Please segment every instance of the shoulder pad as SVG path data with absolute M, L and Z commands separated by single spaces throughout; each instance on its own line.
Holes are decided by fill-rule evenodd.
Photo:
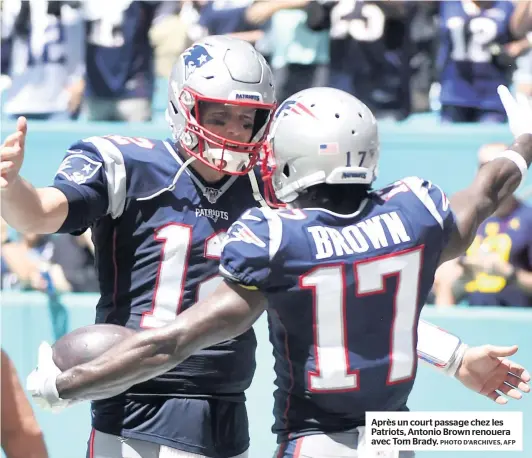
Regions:
M 403 181 L 399 180 L 373 192 L 373 194 L 385 201 L 389 200 L 398 194 L 404 192 L 409 192 L 410 190 L 409 188 Z
M 413 193 L 439 224 L 442 229 L 444 228 L 444 222 L 447 216 L 451 212 L 448 198 L 440 187 L 427 180 L 424 180 L 418 177 L 412 176 L 402 179 L 401 182 Z
M 267 208 L 253 208 L 242 214 L 238 220 L 234 222 L 228 231 L 223 247 L 222 256 L 220 262 L 220 272 L 225 278 L 247 287 L 263 288 L 268 286 L 271 272 L 272 262 L 280 247 L 282 236 L 282 221 L 274 210 Z
M 128 137 L 116 135 L 108 135 L 100 137 L 90 137 L 83 140 L 85 144 L 92 144 L 101 154 L 105 162 L 105 157 L 113 157 L 123 162 L 127 175 L 127 198 L 139 198 L 148 197 L 170 187 L 173 183 L 174 178 L 180 168 L 182 163 L 170 144 L 164 141 L 148 139 L 141 137 Z

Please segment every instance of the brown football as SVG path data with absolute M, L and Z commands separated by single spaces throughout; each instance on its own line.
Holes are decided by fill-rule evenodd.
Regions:
M 121 341 L 135 333 L 135 331 L 122 326 L 110 324 L 96 324 L 82 327 L 75 330 L 63 336 L 52 346 L 53 350 L 53 359 L 57 367 L 63 371 L 69 369 L 74 366 L 88 362 L 96 358 Z

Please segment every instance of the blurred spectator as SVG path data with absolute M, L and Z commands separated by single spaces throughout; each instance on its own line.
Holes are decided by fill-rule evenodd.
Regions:
M 435 57 L 437 53 L 437 48 L 436 44 L 438 33 L 438 25 L 437 21 L 438 9 L 438 3 L 431 0 L 417 1 L 413 19 L 410 25 L 410 31 L 413 49 L 410 60 L 411 74 L 410 82 L 412 107 L 411 108 L 413 113 L 430 111 L 432 109 L 430 97 L 430 91 L 432 83 L 437 80 L 436 73 Z
M 7 354 L 1 349 L 1 438 L 2 448 L 7 458 L 49 458 L 41 429 L 38 424 L 29 402 L 25 394 L 13 363 Z
M 186 30 L 186 34 L 188 41 L 185 47 L 190 46 L 193 42 L 198 40 L 205 36 L 206 32 L 205 28 L 200 25 L 200 12 L 207 0 L 183 0 L 180 13 L 180 18 Z
M 532 306 L 532 231 L 532 208 L 512 196 L 499 206 L 492 216 L 482 223 L 471 246 L 464 257 L 443 264 L 437 271 L 434 285 L 435 305 L 450 305 L 463 301 L 471 305 L 515 306 L 528 307 Z M 479 165 L 481 166 L 507 147 L 503 144 L 487 144 L 479 150 Z
M 532 51 L 530 50 L 523 55 L 519 57 L 516 62 L 517 67 L 513 77 L 516 93 L 516 97 L 525 97 L 532 105 Z M 532 41 L 532 34 L 529 39 Z
M 156 72 L 157 76 L 168 77 L 175 60 L 182 51 L 188 47 L 195 41 L 207 35 L 231 35 L 250 42 L 255 43 L 263 37 L 263 31 L 255 25 L 249 23 L 246 18 L 246 10 L 253 0 L 202 0 L 196 1 L 184 0 L 179 3 L 179 13 L 163 15 L 154 22 L 149 32 L 151 42 L 154 48 Z
M 1 257 L 1 289 L 20 289 L 30 284 L 31 278 L 34 277 L 38 270 L 36 265 L 28 255 L 26 248 L 19 243 L 12 240 L 9 236 L 7 223 L 2 219 L 0 219 L 1 229 L 0 228 L 2 250 Z
M 483 1 L 464 0 L 460 1 L 444 1 L 440 3 L 440 35 L 438 63 L 441 86 L 441 117 L 444 122 L 505 122 L 506 116 L 496 91 L 499 84 L 510 85 L 515 58 L 526 51 L 531 46 L 525 36 L 530 27 L 531 17 L 527 0 L 517 5 L 510 1 Z
M 184 19 L 182 4 L 192 3 L 188 0 L 183 0 L 179 5 L 179 11 L 171 12 L 167 14 L 160 15 L 155 18 L 149 32 L 149 39 L 154 51 L 154 59 L 155 73 L 156 77 L 168 78 L 171 72 L 171 69 L 177 58 L 190 44 L 187 33 L 188 25 Z
M 75 236 L 68 234 L 62 234 L 57 236 L 52 240 L 53 246 L 53 252 L 51 260 L 53 266 L 59 266 L 64 274 L 65 279 L 68 284 L 68 290 L 72 292 L 99 292 L 99 286 L 95 267 L 94 250 L 94 246 L 91 239 L 91 231 L 87 230 L 81 236 Z
M 21 288 L 27 288 L 41 291 L 51 296 L 68 292 L 98 292 L 98 284 L 94 262 L 94 249 L 90 236 L 90 230 L 80 236 L 64 235 L 52 236 L 29 233 L 21 234 L 18 241 L 3 245 L 2 257 L 10 272 L 14 274 Z
M 149 37 L 149 32 L 152 25 L 166 16 L 175 14 L 179 8 L 179 1 L 142 1 L 120 0 L 86 0 L 83 5 L 87 24 L 86 74 L 86 110 L 88 119 L 92 121 L 146 121 L 151 119 L 152 113 L 151 103 L 154 91 L 154 53 Z
M 247 21 L 246 15 L 248 8 L 253 2 L 253 0 L 214 0 L 212 1 L 204 1 L 200 11 L 200 17 L 199 24 L 205 29 L 205 33 L 211 35 L 224 35 L 228 34 L 249 42 L 254 43 L 263 37 L 263 33 L 259 26 L 252 24 Z
M 36 0 L 23 1 L 19 0 L 4 0 L 2 6 L 2 51 L 7 50 L 10 58 L 2 64 L 10 79 L 10 84 L 3 96 L 3 112 L 13 117 L 21 115 L 35 119 L 68 119 L 77 117 L 84 88 L 84 28 L 77 2 Z
M 281 102 L 294 93 L 310 87 L 326 86 L 328 74 L 329 54 L 329 39 L 327 31 L 312 31 L 307 24 L 307 13 L 304 8 L 310 0 L 284 0 L 282 1 L 255 1 L 248 9 L 246 13 L 247 21 L 257 27 L 264 27 L 264 40 L 268 48 L 266 54 L 270 54 L 270 61 L 274 74 L 278 102 Z
M 329 86 L 344 90 L 354 95 L 368 105 L 377 118 L 405 119 L 411 112 L 411 104 L 410 78 L 411 74 L 410 60 L 414 50 L 410 26 L 416 11 L 416 2 L 400 1 L 387 2 L 373 1 L 339 0 L 341 1 L 312 2 L 310 6 L 313 15 L 324 18 L 321 27 L 318 20 L 313 20 L 314 28 L 330 27 L 330 69 Z M 328 12 L 319 12 L 320 7 Z
M 53 253 L 53 247 L 52 236 L 29 233 L 19 234 L 19 239 L 16 243 L 16 245 L 25 259 L 30 259 L 34 267 L 30 271 L 30 275 L 29 279 L 25 279 L 25 283 L 29 288 L 47 293 L 51 289 L 66 293 L 69 289 L 63 273 L 56 268 L 52 270 L 50 264 Z
M 10 79 L 8 75 L 11 55 L 13 33 L 13 23 L 9 24 L 9 19 L 13 22 L 13 17 L 9 18 L 9 15 L 5 12 L 4 0 L 0 1 L 0 22 L 1 26 L 0 28 L 1 38 L 0 61 L 0 93 L 4 91 L 10 84 Z
M 516 32 L 525 37 L 510 48 L 513 55 L 518 56 L 516 62 L 516 69 L 513 80 L 515 87 L 517 97 L 526 97 L 532 105 L 532 31 L 530 30 L 532 19 L 532 0 L 524 0 L 518 3 L 515 22 L 522 27 Z

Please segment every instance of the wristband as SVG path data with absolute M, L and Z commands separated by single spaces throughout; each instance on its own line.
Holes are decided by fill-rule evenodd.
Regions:
M 465 351 L 468 347 L 456 336 L 439 327 L 420 319 L 418 327 L 418 340 L 417 349 L 418 357 L 423 361 L 429 364 L 438 371 L 450 376 L 454 376 L 462 361 Z
M 521 173 L 521 179 L 520 184 L 525 180 L 528 172 L 528 165 L 524 158 L 518 153 L 511 150 L 507 150 L 494 156 L 491 161 L 495 160 L 499 158 L 504 158 L 509 160 L 513 162 L 519 169 Z

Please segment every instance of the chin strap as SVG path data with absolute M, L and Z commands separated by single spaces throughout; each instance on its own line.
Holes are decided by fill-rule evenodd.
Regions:
M 167 191 L 173 191 L 179 178 L 182 174 L 187 168 L 196 158 L 191 156 L 183 163 L 178 171 L 174 177 L 170 186 L 166 187 L 147 197 L 137 198 L 138 201 L 149 200 L 156 197 L 161 194 Z
M 251 169 L 248 174 L 248 175 L 252 189 L 254 199 L 258 202 L 261 207 L 265 208 L 269 208 L 269 207 L 260 192 L 259 184 L 254 171 L 255 170 Z

